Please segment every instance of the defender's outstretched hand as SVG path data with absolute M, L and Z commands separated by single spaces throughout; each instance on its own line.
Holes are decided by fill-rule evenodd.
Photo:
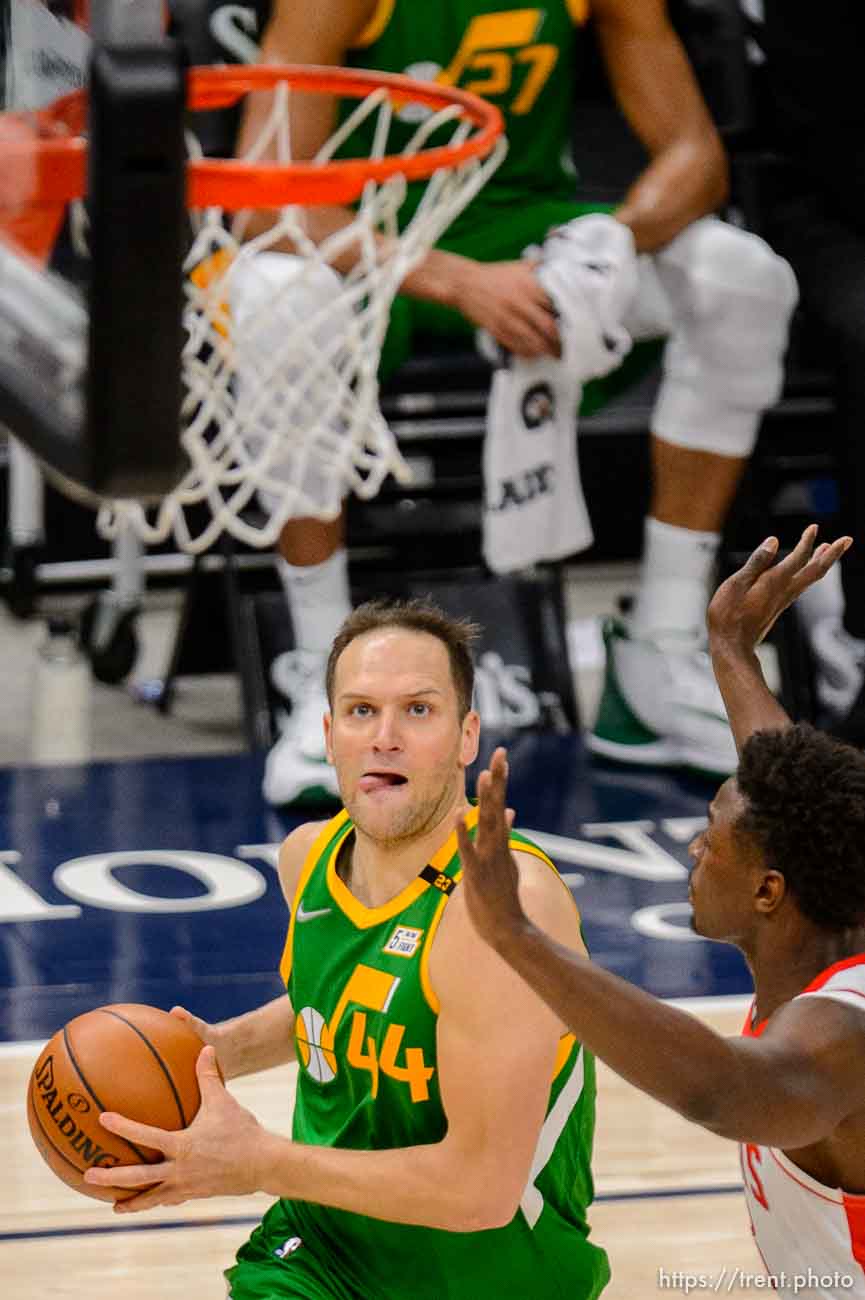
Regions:
M 750 653 L 763 639 L 780 615 L 804 591 L 825 575 L 852 543 L 852 537 L 843 537 L 830 544 L 824 543 L 814 550 L 818 525 L 812 524 L 805 529 L 797 545 L 786 558 L 777 563 L 778 539 L 770 536 L 753 552 L 745 564 L 719 587 L 708 607 L 707 620 L 710 641 L 725 642 L 745 653 Z
M 706 614 L 712 663 L 739 753 L 754 732 L 787 728 L 792 723 L 783 707 L 767 688 L 755 650 L 782 612 L 807 588 L 824 576 L 848 548 L 853 540 L 847 536 L 815 548 L 817 525 L 806 527 L 796 547 L 782 560 L 777 562 L 778 538 L 768 537 L 752 554 L 746 563 L 717 589 Z
M 456 830 L 463 873 L 462 883 L 470 916 L 481 937 L 496 948 L 500 948 L 528 923 L 518 896 L 518 868 L 509 847 L 509 835 L 515 814 L 506 805 L 508 766 L 505 748 L 496 748 L 488 768 L 480 774 L 477 785 L 479 812 L 476 835 L 473 843 L 462 818 L 458 819 Z

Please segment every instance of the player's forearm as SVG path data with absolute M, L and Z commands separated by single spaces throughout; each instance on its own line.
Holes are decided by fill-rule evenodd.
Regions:
M 248 1013 L 213 1026 L 213 1045 L 216 1049 L 218 1061 L 224 1077 L 230 1079 L 283 1064 L 295 1057 L 293 1030 L 294 1014 L 287 996 L 282 995 L 271 1002 Z
M 360 243 L 354 235 L 340 239 L 340 232 L 347 229 L 356 219 L 356 214 L 351 209 L 337 206 L 310 206 L 304 219 L 304 233 L 315 244 L 319 246 L 330 240 L 330 245 L 326 252 L 326 260 L 331 267 L 340 274 L 345 275 L 351 271 L 359 259 L 361 251 Z M 248 241 L 270 230 L 277 222 L 280 213 L 269 208 L 252 211 L 242 230 L 242 238 Z M 273 239 L 267 246 L 269 251 L 296 255 L 299 251 L 297 245 L 288 235 Z
M 395 1222 L 459 1232 L 484 1230 L 508 1223 L 517 1209 L 503 1198 L 500 1186 L 476 1162 L 459 1156 L 448 1139 L 433 1144 L 385 1150 L 353 1150 L 297 1144 L 270 1133 L 263 1133 L 256 1159 L 258 1188 L 270 1195 L 313 1202 L 334 1208 Z
M 559 944 L 529 922 L 499 939 L 496 948 L 587 1048 L 630 1083 L 695 1123 L 713 1128 L 735 1057 L 735 1043 L 720 1036 L 689 1014 L 664 1003 Z
M 731 728 L 739 754 L 747 740 L 755 731 L 782 729 L 791 726 L 791 720 L 781 705 L 772 694 L 765 681 L 759 660 L 754 650 L 746 650 L 710 633 L 710 648 L 713 671 L 723 698 Z
M 416 298 L 458 308 L 462 289 L 475 263 L 458 255 L 434 249 L 405 277 L 400 287 L 401 292 Z M 340 274 L 347 275 L 357 263 L 362 252 L 359 240 L 355 237 L 339 238 L 340 233 L 355 221 L 357 215 L 352 209 L 335 206 L 313 206 L 308 209 L 305 221 L 305 234 L 318 246 L 330 241 L 327 257 L 328 264 Z M 243 237 L 248 241 L 272 228 L 279 214 L 270 210 L 259 210 L 251 214 L 243 230 Z M 270 250 L 290 254 L 298 251 L 294 242 L 285 236 L 268 245 Z M 376 234 L 375 240 L 384 255 L 387 241 L 384 236 Z
M 404 279 L 401 285 L 401 292 L 415 298 L 459 309 L 462 291 L 471 275 L 476 263 L 460 255 L 433 248 Z
M 637 252 L 651 252 L 663 247 L 691 223 L 717 210 L 726 197 L 728 185 L 727 161 L 719 141 L 712 135 L 705 139 L 681 141 L 654 158 L 630 188 L 614 215 L 633 231 Z

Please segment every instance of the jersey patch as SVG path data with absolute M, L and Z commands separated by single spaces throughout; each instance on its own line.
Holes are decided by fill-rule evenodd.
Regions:
M 432 865 L 428 864 L 419 874 L 420 878 L 425 880 L 446 895 L 449 895 L 455 887 L 456 883 L 454 880 L 442 872 L 435 869 Z
M 425 931 L 419 928 L 397 925 L 382 949 L 383 952 L 405 958 L 413 958 L 418 951 Z

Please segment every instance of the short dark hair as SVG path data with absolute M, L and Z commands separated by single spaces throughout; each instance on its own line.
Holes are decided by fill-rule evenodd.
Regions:
M 865 754 L 805 724 L 798 724 L 787 729 L 755 732 L 744 745 L 736 779 L 747 806 L 736 826 L 756 840 L 769 866 L 782 874 L 802 913 L 816 925 L 831 930 L 839 930 L 865 922 Z
M 354 639 L 366 633 L 387 628 L 395 628 L 428 634 L 440 640 L 448 651 L 451 674 L 457 694 L 461 722 L 471 709 L 474 681 L 473 646 L 480 634 L 480 627 L 468 620 L 450 616 L 427 597 L 404 600 L 379 598 L 357 606 L 343 623 L 334 641 L 327 661 L 325 685 L 329 704 L 333 706 L 333 688 L 337 663 L 342 653 Z

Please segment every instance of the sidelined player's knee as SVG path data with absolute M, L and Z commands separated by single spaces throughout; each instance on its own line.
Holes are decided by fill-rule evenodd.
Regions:
M 799 295 L 792 268 L 759 237 L 713 218 L 706 218 L 690 225 L 656 255 L 656 267 L 681 325 L 711 323 L 720 311 L 726 316 L 737 313 L 744 321 L 759 301 L 772 306 L 776 320 L 784 327 Z
M 783 380 L 783 361 L 790 317 L 798 296 L 796 281 L 790 266 L 760 238 L 710 217 L 692 224 L 655 257 L 657 271 L 671 305 L 674 324 L 664 361 L 665 378 L 653 426 L 659 435 L 674 443 L 731 456 L 748 456 L 753 446 L 761 413 L 779 396 Z

